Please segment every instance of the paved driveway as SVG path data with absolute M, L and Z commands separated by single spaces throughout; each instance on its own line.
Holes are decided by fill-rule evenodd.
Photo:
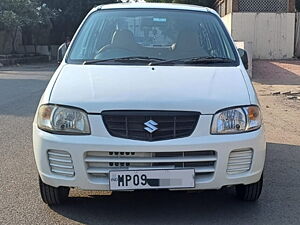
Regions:
M 300 224 L 300 163 L 300 143 L 295 139 L 289 140 L 288 135 L 299 135 L 297 128 L 290 128 L 299 112 L 295 108 L 294 103 L 286 102 L 277 96 L 263 95 L 261 97 L 267 124 L 268 150 L 265 174 L 265 186 L 260 200 L 256 203 L 245 203 L 234 198 L 232 189 L 226 189 L 219 191 L 208 191 L 195 193 L 151 192 L 117 193 L 110 196 L 100 196 L 93 192 L 72 191 L 70 199 L 66 205 L 50 208 L 43 203 L 39 196 L 37 174 L 32 151 L 31 124 L 38 101 L 56 66 L 50 65 L 36 65 L 23 67 L 5 68 L 0 71 L 0 220 L 0 224 L 73 224 L 77 223 L 90 224 L 107 224 L 118 225 L 135 224 L 139 225 L 144 224 L 154 225 L 219 224 L 251 225 L 256 224 Z M 286 117 L 280 113 L 273 115 L 271 109 L 275 107 L 289 110 L 290 117 Z M 280 129 L 270 132 L 268 128 L 282 120 L 286 121 L 280 123 Z M 265 88 L 262 83 L 257 82 L 259 92 Z M 271 98 L 275 105 L 267 107 Z M 278 134 L 286 138 L 277 139 Z

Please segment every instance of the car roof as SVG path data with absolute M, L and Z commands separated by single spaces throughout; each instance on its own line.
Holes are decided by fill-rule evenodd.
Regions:
M 114 9 L 143 8 L 148 9 L 146 8 L 157 9 L 168 9 L 187 10 L 197 11 L 206 12 L 210 12 L 216 14 L 217 14 L 215 11 L 209 8 L 195 5 L 180 4 L 170 3 L 149 3 L 142 2 L 138 3 L 119 3 L 102 5 L 94 8 L 94 10 L 103 9 Z

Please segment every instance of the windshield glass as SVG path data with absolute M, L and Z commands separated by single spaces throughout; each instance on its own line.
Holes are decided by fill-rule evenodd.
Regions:
M 152 61 L 167 61 L 174 60 L 174 62 L 179 63 L 178 59 L 199 58 L 210 58 L 226 59 L 225 64 L 229 65 L 237 62 L 237 59 L 233 44 L 221 23 L 219 18 L 211 13 L 181 10 L 153 9 L 115 9 L 113 10 L 100 10 L 91 14 L 83 26 L 72 46 L 67 61 L 69 63 L 83 63 L 87 61 L 96 61 L 104 63 L 128 64 L 137 63 L 137 59 L 142 59 L 141 63 Z M 122 58 L 128 58 L 124 60 L 111 62 L 110 59 L 119 59 Z

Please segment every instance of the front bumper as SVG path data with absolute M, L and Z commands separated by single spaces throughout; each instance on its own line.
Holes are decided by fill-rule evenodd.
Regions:
M 108 178 L 102 177 L 95 178 L 88 173 L 88 165 L 86 160 L 88 153 L 100 154 L 104 152 L 133 153 L 141 154 L 145 152 L 157 153 L 162 152 L 176 152 L 211 151 L 215 152 L 214 171 L 208 176 L 196 177 L 194 190 L 205 189 L 219 189 L 225 186 L 240 184 L 248 184 L 257 182 L 260 178 L 262 174 L 264 166 L 266 150 L 266 146 L 263 128 L 253 132 L 231 135 L 210 135 L 210 125 L 212 116 L 208 115 L 202 115 L 194 132 L 190 137 L 163 141 L 151 142 L 137 141 L 112 137 L 107 132 L 99 115 L 89 115 L 90 122 L 93 135 L 85 136 L 57 135 L 39 130 L 35 123 L 33 126 L 33 134 L 34 154 L 39 174 L 43 182 L 49 185 L 56 187 L 62 186 L 75 187 L 85 190 L 109 190 L 109 183 Z M 67 152 L 71 157 L 74 170 L 74 176 L 66 176 L 53 173 L 49 164 L 48 150 L 60 151 Z M 250 170 L 240 173 L 228 174 L 228 163 L 231 152 L 244 149 L 253 151 Z

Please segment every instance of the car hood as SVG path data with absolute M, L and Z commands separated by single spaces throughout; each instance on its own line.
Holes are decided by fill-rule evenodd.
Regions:
M 99 65 L 65 65 L 59 75 L 52 90 L 50 98 L 50 103 L 66 105 L 82 108 L 90 113 L 99 113 L 104 110 L 169 110 L 198 111 L 204 114 L 212 114 L 219 110 L 227 107 L 250 104 L 249 96 L 246 85 L 239 67 L 213 67 L 153 66 L 141 66 Z

